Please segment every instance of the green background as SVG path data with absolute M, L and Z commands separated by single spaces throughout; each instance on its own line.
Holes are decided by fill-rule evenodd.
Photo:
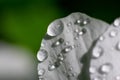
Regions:
M 58 18 L 64 17 L 68 15 L 73 12 L 80 12 L 88 14 L 90 16 L 101 19 L 109 23 L 111 23 L 115 20 L 114 19 L 120 16 L 120 5 L 118 1 L 117 0 L 111 1 L 113 0 L 104 1 L 106 0 L 0 0 L 0 40 L 8 42 L 14 44 L 22 46 L 31 50 L 34 54 L 35 56 L 40 46 L 41 41 L 44 36 L 46 32 L 46 30 L 49 24 L 50 23 L 54 20 Z

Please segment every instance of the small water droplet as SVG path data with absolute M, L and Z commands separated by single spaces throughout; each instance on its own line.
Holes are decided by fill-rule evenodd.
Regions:
M 72 71 L 74 69 L 71 67 L 67 70 Z
M 56 69 L 56 66 L 53 64 L 49 64 L 48 66 L 48 70 L 50 71 L 54 71 L 52 70 Z
M 80 36 L 86 33 L 88 31 L 84 28 L 77 34 Z
M 58 56 L 58 60 L 63 61 L 64 59 L 64 58 L 63 54 L 59 54 Z
M 116 80 L 120 80 L 120 76 L 116 76 L 115 79 Z
M 116 46 L 116 48 L 119 52 L 120 50 L 120 42 L 118 42 Z
M 93 74 L 96 72 L 96 68 L 94 67 L 90 67 L 89 70 L 90 73 Z
M 61 38 L 59 39 L 51 45 L 53 46 L 51 47 L 56 47 L 60 45 L 64 42 L 64 39 Z
M 77 40 L 79 39 L 79 38 L 78 36 L 73 39 Z
M 72 47 L 73 50 L 75 47 L 75 45 L 70 46 Z
M 56 20 L 55 22 L 51 23 L 48 27 L 47 34 L 50 36 L 55 36 L 59 35 L 63 32 L 64 26 L 61 20 Z
M 44 49 L 40 49 L 42 50 L 38 51 L 37 56 L 38 60 L 41 62 L 45 61 L 48 57 L 48 52 Z
M 117 36 L 117 31 L 116 30 L 112 30 L 110 33 L 110 37 L 114 37 Z
M 103 54 L 103 49 L 100 47 L 96 47 L 93 49 L 92 56 L 95 60 L 96 59 L 102 56 Z
M 72 25 L 72 23 L 70 21 L 67 25 L 68 27 Z
M 38 74 L 39 76 L 43 76 L 45 73 L 45 69 L 40 69 L 39 71 L 38 69 Z
M 101 41 L 103 41 L 105 38 L 106 37 L 100 36 L 99 39 Z
M 71 74 L 73 75 L 71 76 L 76 77 L 77 75 L 77 73 L 75 72 Z
M 82 22 L 84 23 L 82 24 L 86 25 L 91 22 L 90 21 L 88 18 Z
M 119 18 L 115 20 L 113 24 L 114 24 L 115 27 L 119 27 L 120 25 L 120 18 Z
M 88 18 L 84 20 L 85 19 L 81 18 L 77 20 L 76 20 L 75 24 L 79 25 L 80 26 L 84 26 L 88 24 L 89 22 L 90 24 L 90 20 Z
M 62 50 L 61 53 L 67 53 L 71 51 L 72 49 L 72 47 L 70 46 L 68 46 Z
M 107 63 L 103 64 L 101 67 L 100 65 L 99 72 L 100 73 L 104 75 L 108 74 L 113 68 L 112 64 L 110 63 Z
M 66 41 L 65 44 L 66 46 L 70 44 L 69 41 Z
M 74 32 L 77 33 L 80 31 L 77 29 L 76 28 Z

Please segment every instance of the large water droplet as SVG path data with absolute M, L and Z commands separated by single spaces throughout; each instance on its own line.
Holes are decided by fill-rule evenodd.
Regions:
M 63 32 L 64 26 L 61 20 L 56 20 L 56 21 L 50 24 L 48 28 L 47 33 L 49 36 L 55 36 L 59 35 Z
M 52 70 L 56 69 L 56 66 L 53 64 L 49 64 L 48 66 L 48 70 L 50 71 L 54 71 Z
M 99 72 L 100 73 L 104 75 L 108 74 L 113 68 L 112 64 L 110 63 L 107 63 L 103 64 L 101 67 L 100 65 Z
M 117 36 L 117 31 L 116 30 L 112 30 L 110 33 L 110 37 L 114 37 Z
M 100 47 L 96 47 L 93 49 L 92 56 L 95 60 L 96 59 L 102 56 L 103 54 L 103 49 Z
M 90 73 L 93 74 L 96 72 L 96 68 L 94 67 L 90 67 L 89 70 Z
M 116 48 L 119 52 L 120 50 L 120 43 L 119 41 L 116 45 Z
M 41 49 L 39 52 L 38 50 L 37 57 L 40 62 L 42 62 L 46 60 L 48 56 L 48 52 L 44 49 Z
M 64 39 L 61 38 L 59 39 L 51 45 L 53 46 L 51 47 L 56 47 L 60 45 L 64 42 Z
M 39 76 L 43 76 L 45 73 L 45 69 L 40 69 L 39 71 L 38 69 L 38 74 Z
M 70 46 L 68 46 L 62 50 L 61 53 L 67 53 L 71 51 L 72 49 L 72 47 Z
M 113 24 L 114 24 L 115 27 L 120 27 L 120 18 L 119 18 L 115 20 Z

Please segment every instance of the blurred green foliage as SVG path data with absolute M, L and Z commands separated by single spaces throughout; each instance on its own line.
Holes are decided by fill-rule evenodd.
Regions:
M 88 1 L 82 0 L 60 0 L 0 0 L 0 40 L 3 40 L 14 44 L 21 45 L 28 48 L 34 52 L 36 55 L 36 52 L 39 48 L 40 47 L 40 43 L 46 32 L 48 25 L 54 20 L 58 18 L 64 17 L 73 12 L 82 12 L 94 17 L 97 18 L 104 20 L 110 23 L 117 17 L 120 16 L 119 4 L 118 6 L 117 4 L 118 2 L 114 0 L 115 1 L 108 1 L 110 2 L 103 0 L 98 1 L 94 0 L 86 0 Z

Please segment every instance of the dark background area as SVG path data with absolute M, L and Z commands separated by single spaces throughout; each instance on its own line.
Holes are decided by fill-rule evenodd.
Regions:
M 120 16 L 120 6 L 119 1 L 115 0 L 0 0 L 0 41 L 5 41 L 14 44 L 22 46 L 28 48 L 33 52 L 35 56 L 40 46 L 40 43 L 46 32 L 48 25 L 54 20 L 58 18 L 64 17 L 68 15 L 73 12 L 80 12 L 85 13 L 90 16 L 103 20 L 109 23 L 111 23 L 115 20 L 114 19 Z

